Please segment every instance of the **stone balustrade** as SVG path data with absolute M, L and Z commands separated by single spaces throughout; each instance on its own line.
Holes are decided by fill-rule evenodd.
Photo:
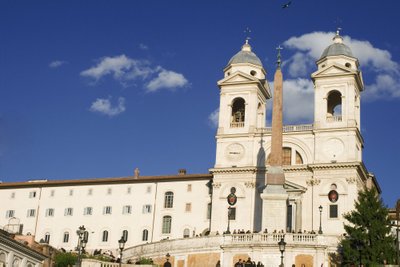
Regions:
M 283 131 L 284 133 L 289 132 L 294 132 L 309 131 L 313 130 L 313 124 L 301 124 L 297 125 L 284 125 L 283 127 Z M 272 131 L 272 127 L 264 127 L 266 128 L 262 129 L 264 133 L 271 133 Z
M 305 245 L 319 247 L 336 247 L 338 242 L 337 236 L 321 235 L 305 233 L 250 233 L 246 234 L 236 234 L 209 236 L 178 239 L 172 240 L 167 240 L 140 245 L 126 249 L 123 254 L 124 260 L 126 259 L 142 257 L 161 257 L 167 253 L 173 254 L 174 252 L 179 253 L 193 251 L 200 252 L 222 251 L 225 247 L 240 247 L 244 245 L 254 247 L 268 245 L 274 245 L 278 246 L 278 243 L 283 237 L 288 246 L 303 246 Z

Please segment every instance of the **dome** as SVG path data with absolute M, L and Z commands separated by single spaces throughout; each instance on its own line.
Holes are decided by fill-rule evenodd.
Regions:
M 262 67 L 262 63 L 260 59 L 258 58 L 256 54 L 251 51 L 251 47 L 248 43 L 248 40 L 246 40 L 246 42 L 242 47 L 241 51 L 240 51 L 232 57 L 228 63 L 228 65 L 242 63 L 249 63 L 260 66 Z
M 337 33 L 335 37 L 333 39 L 334 43 L 327 47 L 323 52 L 320 58 L 321 59 L 330 56 L 335 56 L 342 55 L 352 57 L 354 57 L 351 50 L 347 45 L 343 44 L 343 38 Z

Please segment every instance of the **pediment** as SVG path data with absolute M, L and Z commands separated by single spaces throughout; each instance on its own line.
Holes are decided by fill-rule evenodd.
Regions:
M 218 85 L 220 85 L 236 83 L 260 82 L 260 80 L 252 76 L 239 71 L 231 75 L 226 77 L 218 82 Z
M 296 192 L 305 192 L 307 189 L 304 187 L 295 183 L 291 182 L 286 180 L 284 186 L 284 187 L 287 191 Z
M 337 64 L 335 64 L 321 69 L 317 71 L 312 74 L 312 77 L 325 76 L 349 74 L 355 74 L 355 71 L 348 68 L 344 66 Z

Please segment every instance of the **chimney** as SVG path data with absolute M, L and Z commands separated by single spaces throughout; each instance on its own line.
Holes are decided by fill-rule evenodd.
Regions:
M 187 171 L 186 169 L 179 169 L 179 173 L 177 174 L 182 175 L 186 175 Z

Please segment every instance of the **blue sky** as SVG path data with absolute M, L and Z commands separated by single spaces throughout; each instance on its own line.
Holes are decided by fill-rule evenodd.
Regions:
M 218 107 L 219 93 L 216 82 L 223 77 L 222 69 L 244 43 L 246 26 L 251 29 L 251 45 L 264 64 L 271 82 L 273 76 L 276 46 L 283 44 L 285 88 L 285 123 L 308 123 L 312 121 L 312 85 L 309 78 L 315 68 L 314 61 L 330 41 L 339 19 L 346 41 L 360 61 L 366 87 L 362 97 L 362 133 L 365 141 L 364 160 L 368 170 L 376 175 L 382 188 L 385 203 L 392 207 L 399 196 L 400 180 L 395 169 L 400 160 L 399 124 L 400 100 L 400 38 L 398 32 L 400 3 L 396 1 L 293 1 L 289 9 L 281 9 L 282 1 L 277 0 L 253 1 L 0 1 L 0 180 L 6 182 L 33 179 L 68 179 L 131 176 L 135 167 L 139 167 L 142 175 L 174 174 L 181 168 L 187 168 L 189 173 L 205 173 L 215 162 L 215 127 L 211 119 Z

